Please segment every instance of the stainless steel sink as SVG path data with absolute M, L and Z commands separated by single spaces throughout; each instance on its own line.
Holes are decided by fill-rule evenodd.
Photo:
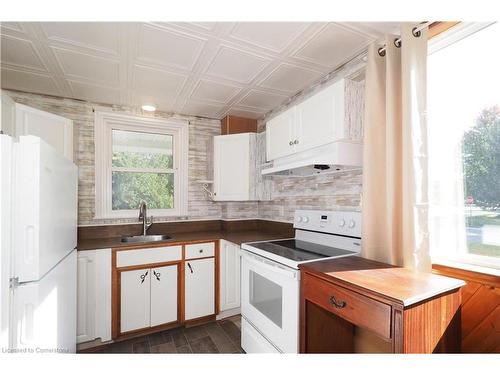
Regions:
M 137 236 L 122 237 L 121 242 L 130 243 L 145 242 L 149 242 L 164 241 L 172 238 L 168 235 L 139 235 Z

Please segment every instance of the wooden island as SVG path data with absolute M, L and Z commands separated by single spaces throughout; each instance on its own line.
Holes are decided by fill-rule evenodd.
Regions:
M 411 270 L 358 257 L 347 257 L 335 259 L 301 264 L 300 353 L 355 353 L 355 332 L 359 329 L 367 331 L 383 343 L 388 352 L 397 353 L 460 353 L 460 326 L 461 302 L 460 289 L 465 283 L 461 280 L 428 273 L 418 273 Z

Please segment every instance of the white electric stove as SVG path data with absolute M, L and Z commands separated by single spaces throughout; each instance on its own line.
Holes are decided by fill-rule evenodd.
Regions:
M 248 353 L 297 353 L 299 344 L 298 338 L 299 326 L 299 298 L 300 278 L 299 265 L 303 263 L 356 255 L 361 251 L 361 212 L 301 210 L 296 210 L 294 220 L 295 238 L 247 243 L 242 244 L 241 287 L 242 333 L 242 348 Z

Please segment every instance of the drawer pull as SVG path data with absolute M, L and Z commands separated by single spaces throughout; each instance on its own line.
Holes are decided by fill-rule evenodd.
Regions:
M 159 272 L 153 271 L 154 276 L 155 276 L 158 281 L 162 281 L 160 279 L 161 273 Z
M 335 297 L 333 296 L 331 296 L 330 299 L 330 304 L 334 306 L 335 308 L 339 308 L 340 309 L 345 307 L 346 306 L 346 302 L 344 301 L 337 301 Z
M 141 275 L 140 276 L 141 284 L 144 283 L 145 279 L 148 274 L 149 271 L 146 271 L 145 274 Z
M 203 253 L 203 249 L 201 249 L 200 248 L 199 253 Z

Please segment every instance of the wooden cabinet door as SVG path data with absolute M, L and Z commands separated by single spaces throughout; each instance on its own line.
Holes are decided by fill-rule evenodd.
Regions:
M 155 326 L 168 323 L 173 322 L 178 320 L 177 308 L 178 294 L 178 265 L 151 268 L 151 319 L 150 326 Z
M 344 116 L 344 80 L 340 80 L 297 105 L 297 118 L 296 125 L 297 133 L 294 142 L 296 142 L 296 151 L 302 151 L 326 144 L 343 138 Z
M 220 310 L 223 311 L 240 307 L 240 247 L 237 245 L 227 241 L 221 240 L 220 245 Z
M 250 199 L 250 133 L 243 133 L 234 135 L 214 136 L 214 199 L 220 201 L 244 201 Z
M 120 273 L 120 332 L 125 332 L 150 327 L 150 306 L 151 302 L 150 293 L 150 279 L 151 269 L 138 269 L 140 270 L 124 271 Z
M 27 135 L 31 135 L 38 136 L 57 150 L 72 162 L 73 158 L 73 121 L 60 116 L 16 103 L 16 136 Z
M 77 252 L 77 335 L 76 339 L 78 343 L 94 340 L 95 338 L 95 319 L 96 297 L 96 293 L 94 251 Z
M 266 150 L 267 162 L 281 157 L 289 155 L 295 152 L 295 146 L 293 142 L 295 138 L 295 115 L 296 117 L 295 107 L 293 107 L 273 118 L 266 123 Z
M 185 320 L 193 319 L 215 314 L 215 279 L 214 258 L 185 261 Z

